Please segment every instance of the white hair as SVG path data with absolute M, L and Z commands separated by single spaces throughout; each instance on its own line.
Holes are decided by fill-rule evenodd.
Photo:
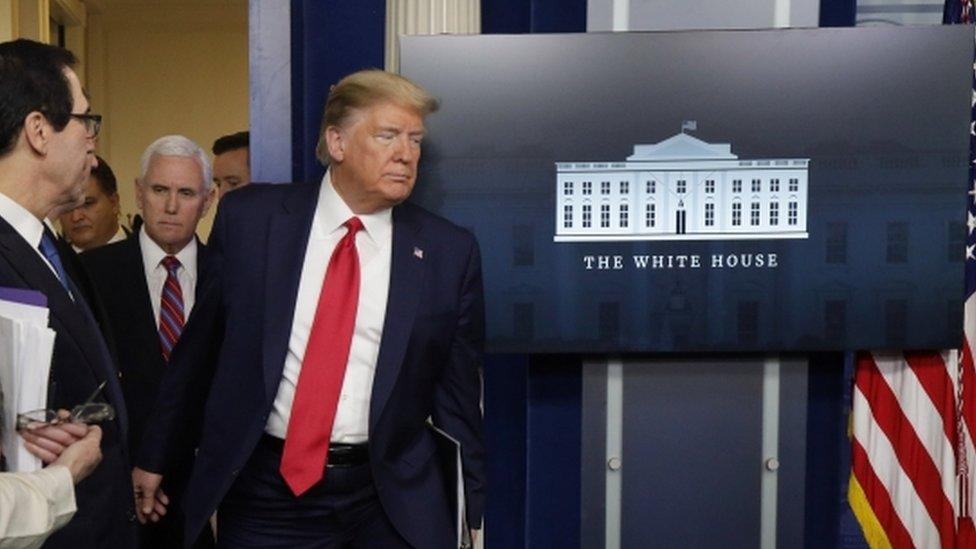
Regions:
M 183 135 L 167 135 L 156 140 L 146 148 L 141 157 L 140 181 L 144 180 L 149 168 L 149 164 L 153 156 L 169 156 L 195 158 L 201 167 L 204 183 L 204 189 L 209 190 L 213 187 L 212 168 L 209 156 L 198 144 Z

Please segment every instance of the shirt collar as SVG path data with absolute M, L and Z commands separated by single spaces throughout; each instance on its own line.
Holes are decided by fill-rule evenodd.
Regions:
M 121 226 L 120 226 L 117 231 L 105 244 L 106 245 L 115 243 L 126 239 L 127 235 Z M 73 244 L 71 244 L 72 249 L 79 254 L 86 251 Z
M 144 224 L 139 231 L 139 243 L 141 248 L 145 271 L 148 277 L 154 273 L 158 267 L 165 270 L 165 267 L 161 267 L 160 263 L 167 254 L 159 245 L 147 235 Z M 197 261 L 198 249 L 196 238 L 192 238 L 188 244 L 175 255 L 187 273 L 194 279 L 197 271 Z
M 42 240 L 44 229 L 43 223 L 21 205 L 0 192 L 0 215 L 5 221 L 11 225 L 16 232 L 34 248 L 38 248 Z
M 392 237 L 392 208 L 385 208 L 370 214 L 354 214 L 348 206 L 335 190 L 331 180 L 331 173 L 328 169 L 324 175 L 319 195 L 318 210 L 326 234 L 331 234 L 336 231 L 346 231 L 343 227 L 344 223 L 354 216 L 359 218 L 363 222 L 365 234 L 376 244 L 380 245 Z

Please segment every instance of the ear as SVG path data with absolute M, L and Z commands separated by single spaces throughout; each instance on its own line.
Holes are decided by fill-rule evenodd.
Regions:
M 48 150 L 49 142 L 53 129 L 44 115 L 37 111 L 33 111 L 25 117 L 24 124 L 24 130 L 25 139 L 29 147 L 37 154 L 42 156 L 46 156 Z
M 344 155 L 346 135 L 341 129 L 335 126 L 328 126 L 325 135 L 329 154 L 332 160 L 341 163 L 344 159 Z

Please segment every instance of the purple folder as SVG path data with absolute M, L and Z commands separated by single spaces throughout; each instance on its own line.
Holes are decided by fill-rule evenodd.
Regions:
M 34 290 L 19 288 L 14 288 L 0 287 L 0 300 L 5 301 L 12 302 L 41 307 L 47 307 L 47 297 L 41 292 Z

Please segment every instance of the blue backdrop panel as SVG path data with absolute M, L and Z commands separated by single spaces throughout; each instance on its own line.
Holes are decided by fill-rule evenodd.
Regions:
M 528 434 L 527 524 L 526 547 L 580 547 L 580 522 L 581 504 L 580 497 L 581 437 L 580 433 L 581 413 L 579 405 L 582 397 L 581 364 L 575 357 L 560 355 L 534 355 L 532 359 L 529 387 Z
M 293 177 L 294 181 L 315 181 L 321 178 L 325 170 L 315 158 L 315 151 L 324 104 L 330 87 L 345 75 L 364 68 L 383 68 L 384 59 L 386 0 L 358 0 L 354 2 L 323 2 L 312 0 L 291 0 L 292 34 L 292 115 Z
M 530 358 L 525 355 L 491 355 L 486 357 L 484 377 L 485 381 L 484 399 L 485 415 L 484 421 L 488 485 L 485 515 L 486 539 L 491 538 L 491 546 L 516 548 L 524 547 L 526 524 L 526 489 L 528 462 L 527 417 L 529 408 L 528 387 Z
M 821 0 L 820 5 L 820 27 L 851 27 L 855 25 L 857 6 L 856 0 Z
M 482 34 L 503 34 L 569 32 L 582 32 L 586 31 L 587 5 L 585 1 L 575 0 L 488 0 L 481 2 Z

